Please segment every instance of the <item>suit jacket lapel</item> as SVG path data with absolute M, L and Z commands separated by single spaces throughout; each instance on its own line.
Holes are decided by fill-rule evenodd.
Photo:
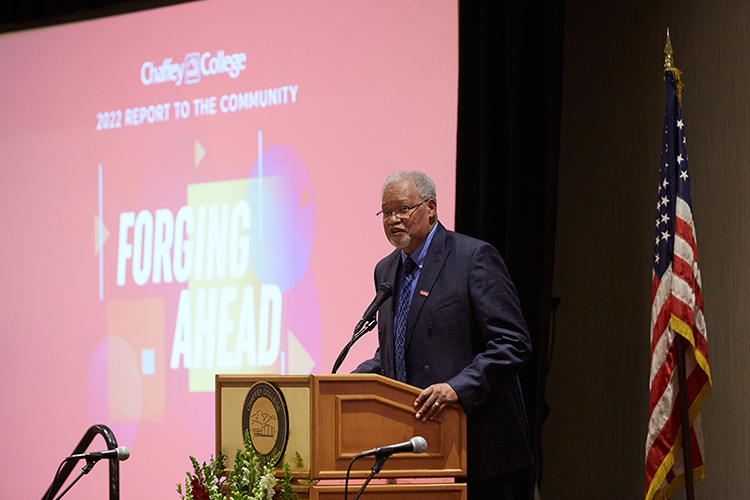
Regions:
M 446 230 L 438 221 L 438 227 L 430 245 L 429 249 L 420 272 L 419 278 L 412 299 L 407 320 L 407 327 L 405 345 L 407 350 L 411 339 L 416 322 L 424 305 L 427 300 L 427 296 L 422 295 L 420 291 L 430 292 L 439 276 L 450 250 L 445 244 L 446 234 Z

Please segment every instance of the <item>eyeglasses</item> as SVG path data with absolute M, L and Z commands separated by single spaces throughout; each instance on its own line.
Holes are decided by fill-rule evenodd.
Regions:
M 390 220 L 393 215 L 395 215 L 400 219 L 404 220 L 409 218 L 414 210 L 428 201 L 430 199 L 422 201 L 422 202 L 410 207 L 405 205 L 399 207 L 394 210 L 384 209 L 376 214 L 379 217 L 384 220 Z

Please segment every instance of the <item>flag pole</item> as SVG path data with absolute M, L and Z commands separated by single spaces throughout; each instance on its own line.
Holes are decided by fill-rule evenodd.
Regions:
M 675 332 L 675 341 L 677 353 L 677 360 L 679 391 L 679 396 L 681 423 L 682 443 L 684 467 L 684 474 L 687 500 L 695 500 L 694 487 L 690 432 L 691 426 L 689 418 L 686 373 L 685 353 L 684 340 L 682 336 L 679 332 Z M 666 42 L 664 50 L 665 55 L 664 66 L 665 71 L 673 68 L 674 61 L 673 56 L 673 51 L 669 35 L 669 30 L 667 27 L 667 33 Z
M 691 426 L 689 419 L 685 359 L 684 340 L 681 334 L 676 332 L 677 363 L 678 373 L 680 410 L 681 420 L 682 444 L 684 461 L 686 492 L 686 496 L 687 500 L 695 500 L 694 489 L 691 446 L 690 431 Z

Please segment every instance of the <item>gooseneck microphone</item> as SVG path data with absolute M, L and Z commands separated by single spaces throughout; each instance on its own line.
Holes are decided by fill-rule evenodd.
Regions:
M 427 442 L 422 436 L 417 436 L 406 442 L 398 444 L 376 448 L 357 454 L 355 459 L 361 458 L 367 456 L 374 455 L 378 458 L 387 457 L 395 453 L 405 452 L 420 453 L 424 452 L 427 447 Z
M 427 447 L 427 442 L 422 436 L 417 436 L 406 442 L 398 444 L 377 448 L 360 453 L 353 458 L 350 463 L 347 471 L 345 485 L 345 500 L 348 498 L 348 482 L 351 469 L 354 462 L 360 458 L 375 455 L 375 464 L 372 466 L 371 473 L 367 479 L 363 484 L 353 500 L 358 500 L 371 480 L 382 468 L 387 459 L 394 453 L 404 452 L 421 453 L 425 451 Z
M 83 459 L 90 460 L 111 459 L 115 459 L 119 461 L 124 461 L 128 459 L 130 455 L 130 452 L 128 448 L 124 446 L 117 447 L 119 448 L 103 451 L 71 455 L 64 460 L 70 460 Z
M 378 288 L 377 293 L 371 304 L 368 307 L 354 330 L 355 335 L 365 324 L 373 320 L 378 309 L 386 300 L 392 296 L 394 292 L 393 285 L 389 282 L 383 282 Z
M 331 374 L 335 374 L 343 362 L 353 344 L 374 327 L 376 323 L 375 318 L 376 313 L 379 308 L 386 300 L 392 296 L 394 292 L 393 285 L 388 282 L 384 282 L 378 288 L 376 296 L 365 312 L 362 318 L 355 328 L 352 338 L 342 350 L 334 364 Z

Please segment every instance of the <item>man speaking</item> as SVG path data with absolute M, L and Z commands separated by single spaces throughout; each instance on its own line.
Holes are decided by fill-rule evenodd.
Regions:
M 375 289 L 385 282 L 394 283 L 395 293 L 379 308 L 379 347 L 374 357 L 358 366 L 354 373 L 377 373 L 424 389 L 414 402 L 415 417 L 423 422 L 438 417 L 446 406 L 460 404 L 468 416 L 468 499 L 513 499 L 513 472 L 533 462 L 528 440 L 527 422 L 517 374 L 530 355 L 531 344 L 514 286 L 498 251 L 489 244 L 445 229 L 438 220 L 435 184 L 422 172 L 399 172 L 388 177 L 382 191 L 381 217 L 386 236 L 396 250 L 379 262 L 375 269 Z

